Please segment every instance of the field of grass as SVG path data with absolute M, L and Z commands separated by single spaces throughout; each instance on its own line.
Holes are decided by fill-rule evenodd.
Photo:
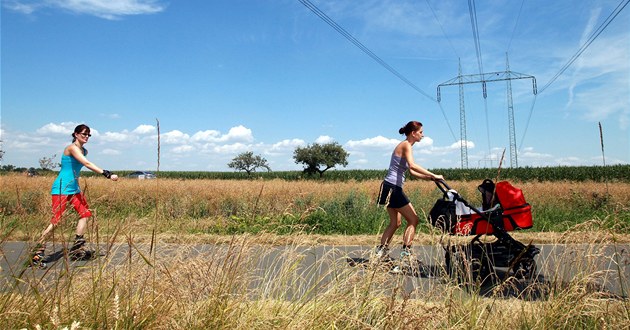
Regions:
M 545 232 L 548 244 L 580 242 L 593 248 L 584 255 L 567 254 L 568 263 L 581 270 L 569 283 L 552 277 L 541 291 L 539 283 L 532 283 L 515 295 L 505 296 L 505 289 L 516 283 L 508 279 L 489 293 L 481 294 L 478 286 L 466 287 L 447 277 L 438 288 L 411 295 L 405 292 L 401 278 L 373 269 L 362 271 L 347 266 L 322 275 L 334 279 L 315 288 L 301 283 L 293 262 L 283 263 L 273 272 L 254 267 L 265 254 L 260 244 L 287 245 L 286 253 L 277 260 L 300 260 L 299 248 L 328 243 L 325 237 L 339 237 L 341 244 L 374 244 L 387 220 L 387 212 L 373 204 L 381 181 L 375 180 L 333 182 L 270 180 L 184 180 L 174 179 L 109 181 L 94 177 L 84 179 L 81 185 L 95 214 L 89 233 L 91 242 L 122 243 L 134 251 L 150 251 L 151 244 L 209 242 L 222 244 L 224 248 L 211 255 L 202 255 L 192 260 L 184 256 L 185 244 L 180 253 L 165 260 L 149 252 L 130 254 L 126 263 L 111 264 L 108 258 L 99 258 L 81 269 L 65 263 L 54 271 L 27 272 L 2 289 L 0 295 L 0 324 L 9 329 L 33 328 L 50 329 L 277 329 L 584 329 L 624 329 L 630 324 L 630 304 L 627 299 L 604 294 L 593 287 L 608 277 L 598 270 L 593 260 L 602 253 L 596 247 L 600 242 L 617 243 L 630 234 L 630 183 L 562 182 L 511 182 L 523 190 L 526 198 L 533 207 L 535 227 L 522 233 L 537 243 Z M 50 177 L 1 176 L 0 209 L 1 243 L 10 240 L 33 240 L 43 230 L 50 217 Z M 440 194 L 432 182 L 409 181 L 405 189 L 420 214 L 428 211 Z M 475 182 L 455 181 L 448 183 L 475 205 L 480 204 Z M 77 216 L 71 209 L 57 230 L 56 239 L 63 241 L 72 236 Z M 423 223 L 419 239 L 436 245 L 440 236 Z M 293 297 L 287 297 L 287 291 L 306 293 Z M 534 298 L 531 292 L 542 292 Z
M 597 285 L 606 282 L 610 274 L 601 272 L 594 261 L 603 254 L 594 242 L 587 242 L 587 254 L 578 256 L 570 251 L 562 256 L 564 263 L 581 270 L 568 282 L 551 275 L 545 282 L 524 282 L 510 277 L 486 292 L 478 281 L 466 287 L 454 278 L 429 279 L 440 284 L 421 290 L 420 279 L 412 279 L 418 287 L 409 293 L 404 285 L 405 276 L 394 276 L 376 267 L 362 270 L 355 267 L 340 267 L 329 269 L 311 282 L 306 282 L 296 268 L 303 255 L 300 248 L 310 246 L 300 239 L 282 240 L 288 246 L 273 262 L 275 266 L 267 269 L 255 268 L 259 261 L 267 256 L 250 234 L 236 236 L 220 249 L 191 258 L 185 256 L 189 246 L 179 245 L 175 255 L 165 258 L 152 254 L 148 243 L 135 243 L 131 235 L 109 236 L 108 246 L 115 246 L 112 241 L 125 240 L 133 254 L 128 254 L 124 262 L 112 263 L 110 258 L 99 258 L 82 267 L 76 267 L 64 260 L 53 270 L 45 272 L 28 269 L 0 291 L 0 324 L 7 329 L 344 329 L 623 329 L 630 325 L 630 303 L 626 299 L 597 290 Z M 334 256 L 324 254 L 306 273 L 321 267 Z
M 386 211 L 374 203 L 380 184 L 380 180 L 348 181 L 289 181 L 277 179 L 269 180 L 184 180 L 172 179 L 142 180 L 122 179 L 117 182 L 111 182 L 99 177 L 82 179 L 82 188 L 98 220 L 100 230 L 107 235 L 115 228 L 123 228 L 138 235 L 149 235 L 155 232 L 166 236 L 207 235 L 223 235 L 269 233 L 281 235 L 296 233 L 307 233 L 317 235 L 378 235 L 388 220 Z M 620 234 L 630 234 L 630 183 L 568 182 L 513 182 L 514 185 L 522 189 L 533 210 L 534 228 L 525 232 L 562 232 L 584 222 L 595 223 L 600 229 L 613 231 Z M 38 235 L 50 217 L 49 177 L 27 177 L 16 175 L 1 176 L 3 189 L 0 193 L 0 223 L 4 236 L 13 239 L 30 239 Z M 433 182 L 411 181 L 406 184 L 406 191 L 421 217 L 426 219 L 426 214 L 441 194 Z M 476 181 L 453 181 L 448 183 L 475 206 L 481 204 Z M 65 222 L 72 226 L 77 216 L 70 208 Z M 424 221 L 419 228 L 421 233 L 430 234 L 432 230 Z

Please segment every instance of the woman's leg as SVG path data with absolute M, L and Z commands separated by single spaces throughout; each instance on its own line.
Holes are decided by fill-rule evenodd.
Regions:
M 416 228 L 419 222 L 419 218 L 412 204 L 410 203 L 400 208 L 396 209 L 398 214 L 402 214 L 402 216 L 406 219 L 407 225 L 403 237 L 403 245 L 407 246 L 411 246 L 415 236 Z
M 79 219 L 77 224 L 76 231 L 76 235 L 79 236 L 83 236 L 87 228 L 87 222 L 89 218 L 90 217 L 84 217 Z
M 382 236 L 381 241 L 381 246 L 385 246 L 389 245 L 395 232 L 401 225 L 401 217 L 399 212 L 395 209 L 387 207 L 387 211 L 390 219 L 390 222 L 388 226 L 385 230 Z
M 85 238 L 83 236 L 87 229 L 87 223 L 92 215 L 84 195 L 82 193 L 73 195 L 70 201 L 80 217 L 76 229 L 76 234 L 74 242 L 70 249 L 72 256 L 80 259 L 84 257 L 84 253 L 83 249 L 82 249 L 86 242 Z
M 45 245 L 46 240 L 49 235 L 55 227 L 55 225 L 51 223 L 50 223 L 42 233 L 39 240 L 37 241 L 37 245 L 42 246 L 40 245 Z

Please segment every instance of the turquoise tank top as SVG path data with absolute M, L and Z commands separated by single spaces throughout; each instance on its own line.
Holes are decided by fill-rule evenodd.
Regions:
M 56 195 L 70 195 L 80 193 L 79 182 L 80 171 L 83 165 L 73 157 L 71 156 L 62 155 L 61 160 L 61 169 L 51 188 L 51 194 Z M 85 156 L 85 149 L 83 149 L 83 153 Z

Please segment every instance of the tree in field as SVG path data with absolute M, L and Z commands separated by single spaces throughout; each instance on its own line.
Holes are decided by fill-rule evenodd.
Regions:
M 348 165 L 347 159 L 349 155 L 336 141 L 331 143 L 321 144 L 316 143 L 302 147 L 297 147 L 294 152 L 295 164 L 303 163 L 306 167 L 303 172 L 310 174 L 319 173 L 320 178 L 323 177 L 324 172 L 331 168 L 333 168 L 337 165 L 341 165 L 344 167 Z
M 233 168 L 238 171 L 245 171 L 249 176 L 253 172 L 255 172 L 257 168 L 265 168 L 268 172 L 272 170 L 271 169 L 268 164 L 266 159 L 261 157 L 260 155 L 255 155 L 251 151 L 245 152 L 238 155 L 229 163 L 228 162 L 228 167 Z
M 50 157 L 43 157 L 39 160 L 40 168 L 47 171 L 55 169 L 55 168 L 60 166 L 60 164 L 54 162 L 55 157 L 56 159 L 56 154 L 55 154 Z

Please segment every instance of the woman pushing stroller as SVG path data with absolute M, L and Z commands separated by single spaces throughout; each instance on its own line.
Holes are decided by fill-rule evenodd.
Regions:
M 400 258 L 401 264 L 410 263 L 412 258 L 412 252 L 411 247 L 419 220 L 418 216 L 413 206 L 403 191 L 403 186 L 405 179 L 405 173 L 408 169 L 412 177 L 428 180 L 444 180 L 443 176 L 432 173 L 415 162 L 412 153 L 412 146 L 424 137 L 422 124 L 417 121 L 410 121 L 403 127 L 399 129 L 399 133 L 405 135 L 405 139 L 398 144 L 392 153 L 388 171 L 381 185 L 377 204 L 386 206 L 390 221 L 381 238 L 380 245 L 376 248 L 375 257 L 381 260 L 389 258 L 389 246 L 396 231 L 402 224 L 401 216 L 405 218 L 407 223 L 403 236 L 403 243 Z M 402 267 L 396 266 L 392 271 L 400 271 Z

